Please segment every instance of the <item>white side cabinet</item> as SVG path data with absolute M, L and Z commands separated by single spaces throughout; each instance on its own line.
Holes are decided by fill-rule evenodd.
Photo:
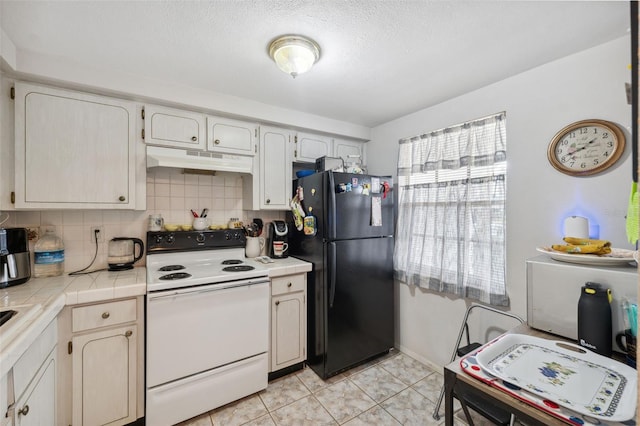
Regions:
M 16 363 L 13 367 L 12 372 L 16 399 L 7 418 L 13 417 L 13 424 L 22 426 L 31 425 L 54 425 L 56 417 L 56 363 L 57 357 L 56 353 L 57 331 L 56 321 L 52 321 Z
M 69 340 L 65 345 L 67 349 L 67 363 L 61 367 L 61 382 L 73 391 L 59 402 L 64 412 L 58 418 L 60 424 L 87 425 L 124 425 L 132 422 L 143 415 L 143 381 L 142 377 L 143 343 L 143 306 L 142 297 L 134 298 L 83 306 L 66 307 L 59 319 L 64 322 L 65 334 Z
M 136 209 L 136 123 L 135 104 L 117 99 L 23 83 L 15 84 L 15 209 Z
M 302 362 L 306 359 L 306 273 L 271 278 L 271 335 L 270 358 L 270 372 L 276 371 L 291 365 Z
M 298 132 L 296 136 L 296 141 L 294 149 L 294 161 L 299 162 L 309 162 L 314 163 L 317 158 L 325 156 L 332 156 L 333 150 L 333 140 L 329 137 L 307 133 Z
M 205 133 L 206 134 L 204 115 L 199 113 L 156 106 L 152 105 L 146 105 L 143 112 L 145 125 L 144 134 L 145 143 L 154 145 L 204 150 L 206 145 Z
M 238 120 L 212 116 L 207 116 L 207 150 L 217 152 L 232 154 L 250 155 L 253 156 L 257 151 L 257 141 L 258 128 L 257 124 Z

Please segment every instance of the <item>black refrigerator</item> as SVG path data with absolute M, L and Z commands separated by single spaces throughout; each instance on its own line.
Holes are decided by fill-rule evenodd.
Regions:
M 303 197 L 301 205 L 306 216 L 303 230 L 298 230 L 295 223 L 290 223 L 290 255 L 312 263 L 313 267 L 308 276 L 307 291 L 307 364 L 321 377 L 325 379 L 389 351 L 394 345 L 394 293 L 392 263 L 394 240 L 394 218 L 393 199 L 389 191 L 392 182 L 391 177 L 331 172 L 326 171 L 301 178 L 293 181 L 294 196 L 302 191 Z

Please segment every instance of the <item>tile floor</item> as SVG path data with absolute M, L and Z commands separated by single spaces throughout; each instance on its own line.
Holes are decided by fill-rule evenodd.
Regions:
M 270 382 L 265 390 L 182 423 L 178 426 L 247 425 L 255 426 L 272 425 L 346 425 L 350 426 L 389 425 L 442 425 L 444 421 L 444 402 L 440 409 L 441 420 L 435 421 L 432 416 L 443 381 L 442 371 L 436 371 L 401 352 L 393 351 L 390 354 L 324 381 L 310 369 L 306 368 Z M 453 406 L 456 410 L 455 425 L 467 425 L 458 402 Z M 491 424 L 479 416 L 473 415 L 475 425 L 486 425 Z

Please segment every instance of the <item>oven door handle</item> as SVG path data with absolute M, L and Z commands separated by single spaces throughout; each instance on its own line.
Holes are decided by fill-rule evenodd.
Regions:
M 155 300 L 163 298 L 198 294 L 207 293 L 211 292 L 250 286 L 260 284 L 268 284 L 268 281 L 257 281 L 255 282 L 246 282 L 234 284 L 226 285 L 222 285 L 220 284 L 204 288 L 200 288 L 179 290 L 173 290 L 156 293 L 148 293 L 148 299 L 153 299 Z

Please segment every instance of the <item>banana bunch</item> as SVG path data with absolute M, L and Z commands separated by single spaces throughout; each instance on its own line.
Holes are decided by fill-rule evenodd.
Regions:
M 598 255 L 609 254 L 611 251 L 610 242 L 605 240 L 588 239 L 569 237 L 564 237 L 563 239 L 567 244 L 562 245 L 558 244 L 552 246 L 553 250 L 575 254 L 593 254 Z

